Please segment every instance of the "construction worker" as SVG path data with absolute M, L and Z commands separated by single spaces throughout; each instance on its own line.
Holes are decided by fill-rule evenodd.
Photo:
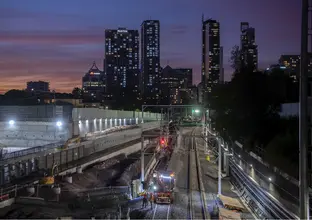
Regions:
M 145 191 L 143 194 L 143 199 L 142 208 L 146 208 L 147 204 L 147 194 Z
M 150 199 L 149 197 L 151 208 L 152 209 L 153 209 L 154 195 L 151 191 L 150 195 Z

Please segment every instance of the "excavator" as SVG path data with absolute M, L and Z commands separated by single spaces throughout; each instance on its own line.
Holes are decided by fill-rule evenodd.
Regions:
M 81 142 L 81 138 L 80 136 L 76 136 L 72 138 L 67 140 L 65 144 L 60 147 L 59 150 L 63 150 L 67 149 L 70 144 L 75 143 L 79 143 Z
M 55 173 L 55 169 L 57 168 L 57 164 L 53 164 L 52 168 L 48 170 L 45 173 L 44 171 L 44 175 L 43 177 L 40 181 L 40 184 L 45 185 L 53 185 L 55 181 L 54 175 Z

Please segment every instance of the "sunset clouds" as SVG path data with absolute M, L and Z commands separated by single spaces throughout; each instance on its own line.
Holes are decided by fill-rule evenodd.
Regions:
M 282 18 L 271 22 L 272 26 L 264 28 L 253 15 L 239 15 L 235 17 L 230 17 L 232 8 L 225 8 L 218 2 L 227 0 L 211 1 L 195 0 L 199 3 L 194 5 L 191 1 L 183 0 L 161 1 L 154 2 L 154 6 L 149 5 L 148 1 L 134 0 L 128 1 L 94 0 L 84 1 L 80 0 L 50 1 L 28 0 L 26 5 L 23 0 L 1 0 L 0 11 L 0 93 L 4 92 L 10 89 L 23 89 L 28 80 L 42 80 L 49 81 L 52 89 L 62 92 L 70 92 L 74 86 L 81 86 L 81 78 L 95 60 L 100 69 L 103 69 L 104 47 L 104 29 L 123 27 L 130 29 L 140 29 L 141 22 L 145 19 L 159 19 L 161 23 L 161 52 L 162 66 L 168 63 L 173 67 L 193 67 L 194 77 L 198 82 L 200 78 L 201 16 L 202 11 L 221 22 L 221 40 L 225 54 L 224 61 L 227 62 L 230 48 L 235 44 L 239 44 L 239 22 L 243 20 L 248 21 L 256 28 L 257 40 L 260 53 L 260 64 L 265 65 L 270 62 L 276 62 L 281 53 L 296 53 L 300 33 L 291 33 L 280 27 L 288 19 L 295 23 L 298 19 L 295 14 L 290 18 L 281 14 Z M 286 37 L 286 42 L 275 42 L 276 48 L 272 48 L 273 43 L 268 43 L 271 47 L 266 46 L 273 30 Z M 231 77 L 229 67 L 226 63 L 227 78 Z M 288 6 L 294 8 L 296 4 Z M 262 1 L 263 6 L 267 1 Z M 263 11 L 271 10 L 263 8 Z M 269 19 L 264 18 L 263 22 Z M 270 31 L 264 34 L 265 30 Z

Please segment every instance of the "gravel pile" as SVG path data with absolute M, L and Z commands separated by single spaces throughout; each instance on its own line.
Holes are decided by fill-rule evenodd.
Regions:
M 127 167 L 124 171 L 121 176 L 117 181 L 117 185 L 122 186 L 127 186 L 131 183 L 134 176 L 138 175 L 138 174 L 140 171 L 140 161 L 136 161 L 136 162 Z
M 94 168 L 98 169 L 99 170 L 107 169 L 108 168 L 120 162 L 121 161 L 116 158 L 111 158 L 113 159 L 109 159 L 101 163 L 94 166 Z

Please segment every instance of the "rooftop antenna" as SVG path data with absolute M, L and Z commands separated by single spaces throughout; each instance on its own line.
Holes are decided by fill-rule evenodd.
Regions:
M 167 60 L 167 66 L 169 66 L 169 60 Z

